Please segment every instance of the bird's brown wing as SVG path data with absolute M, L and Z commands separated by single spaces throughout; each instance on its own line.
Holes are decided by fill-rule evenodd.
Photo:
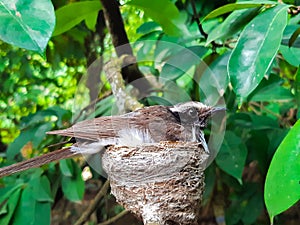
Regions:
M 155 141 L 164 140 L 174 139 L 176 137 L 170 137 L 170 135 L 176 136 L 176 131 L 174 134 L 174 127 L 179 129 L 180 125 L 176 119 L 168 109 L 167 107 L 163 106 L 153 106 L 149 107 L 146 107 L 133 112 L 118 116 L 111 116 L 101 117 L 89 120 L 82 121 L 76 124 L 69 128 L 62 130 L 51 131 L 47 134 L 55 134 L 65 136 L 73 137 L 86 140 L 95 141 L 100 139 L 104 139 L 117 138 L 121 130 L 137 129 L 143 131 L 148 131 L 151 135 Z

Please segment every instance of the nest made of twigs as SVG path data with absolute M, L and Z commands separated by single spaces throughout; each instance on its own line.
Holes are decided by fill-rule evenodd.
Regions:
M 139 146 L 132 147 L 118 146 L 120 147 L 112 146 L 107 149 L 103 156 L 102 161 L 103 167 L 109 177 L 111 186 L 111 191 L 121 205 L 134 213 L 144 221 L 144 224 L 173 224 L 192 225 L 197 223 L 202 194 L 204 190 L 204 171 L 207 159 L 209 155 L 205 152 L 201 144 L 197 143 L 173 142 L 163 142 L 152 144 L 146 144 Z

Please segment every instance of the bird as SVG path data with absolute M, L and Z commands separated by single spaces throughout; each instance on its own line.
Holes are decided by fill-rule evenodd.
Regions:
M 200 102 L 191 101 L 169 106 L 157 105 L 145 107 L 122 115 L 105 116 L 79 122 L 66 129 L 50 131 L 46 133 L 71 137 L 77 141 L 73 145 L 5 168 L 0 168 L 0 177 L 57 160 L 81 154 L 91 156 L 96 156 L 95 160 L 102 163 L 103 168 L 109 179 L 112 193 L 123 207 L 132 212 L 147 225 L 154 224 L 177 225 L 194 225 L 198 224 L 200 205 L 205 185 L 204 178 L 204 173 L 210 153 L 204 137 L 204 132 L 209 120 L 215 113 L 225 111 L 225 108 L 208 106 Z M 102 154 L 100 159 L 98 153 Z
M 204 138 L 204 130 L 210 117 L 217 112 L 225 110 L 223 107 L 214 107 L 208 106 L 200 102 L 190 101 L 189 102 L 179 103 L 173 106 L 167 106 L 157 105 L 145 107 L 122 115 L 105 116 L 79 122 L 67 129 L 50 131 L 46 134 L 53 134 L 75 138 L 77 143 L 73 145 L 71 149 L 74 153 L 93 154 L 100 152 L 106 146 L 117 145 L 130 146 L 135 146 L 148 143 L 156 143 L 164 141 L 169 141 L 174 142 L 178 141 L 187 142 L 198 142 L 203 145 L 205 152 L 210 153 Z
M 82 154 L 85 155 L 94 155 L 102 151 L 108 146 L 137 146 L 143 144 L 167 141 L 174 142 L 178 141 L 187 142 L 198 142 L 202 145 L 206 153 L 210 153 L 204 138 L 204 130 L 207 125 L 208 119 L 214 114 L 221 111 L 225 111 L 225 107 L 216 107 L 208 106 L 200 102 L 192 101 L 181 103 L 172 106 L 167 106 L 157 105 L 145 107 L 129 113 L 121 115 L 105 116 L 79 122 L 68 128 L 61 130 L 48 131 L 47 134 L 53 134 L 71 137 L 70 143 L 74 143 L 71 147 L 67 147 L 18 163 L 0 169 L 0 177 L 6 176 L 32 168 L 41 166 L 48 163 Z

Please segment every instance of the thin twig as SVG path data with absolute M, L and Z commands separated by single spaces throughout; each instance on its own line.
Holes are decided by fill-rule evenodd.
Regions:
M 194 0 L 190 0 L 192 6 L 194 19 L 195 19 L 199 30 L 201 35 L 206 39 L 208 38 L 208 35 L 204 30 L 199 18 L 199 15 L 198 15 L 196 7 L 195 2 Z M 223 47 L 224 45 L 216 43 L 217 42 L 213 41 L 211 43 L 213 48 L 212 48 L 214 52 L 217 47 Z
M 127 214 L 129 211 L 125 210 L 115 216 L 109 219 L 104 222 L 97 224 L 100 225 L 107 225 L 111 224 L 115 222 Z
M 200 30 L 200 34 L 203 35 L 205 39 L 207 39 L 208 35 L 204 30 L 201 23 L 200 22 L 199 16 L 196 9 L 195 1 L 193 0 L 191 0 L 192 10 L 193 8 L 194 19 L 195 19 L 198 26 L 199 32 Z
M 81 225 L 85 223 L 89 218 L 91 215 L 95 210 L 99 204 L 100 201 L 107 192 L 109 187 L 109 180 L 107 180 L 101 188 L 99 192 L 97 194 L 94 199 L 89 206 L 83 213 L 80 218 L 76 221 L 75 225 Z

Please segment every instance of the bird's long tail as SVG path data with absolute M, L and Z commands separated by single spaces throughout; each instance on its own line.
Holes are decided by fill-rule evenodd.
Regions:
M 80 154 L 73 151 L 71 151 L 71 147 L 66 147 L 68 148 L 63 148 L 46 154 L 44 155 L 38 156 L 30 159 L 1 168 L 0 169 L 0 178 L 6 176 L 26 170 L 32 168 L 36 168 L 48 163 L 59 160 L 73 157 Z

